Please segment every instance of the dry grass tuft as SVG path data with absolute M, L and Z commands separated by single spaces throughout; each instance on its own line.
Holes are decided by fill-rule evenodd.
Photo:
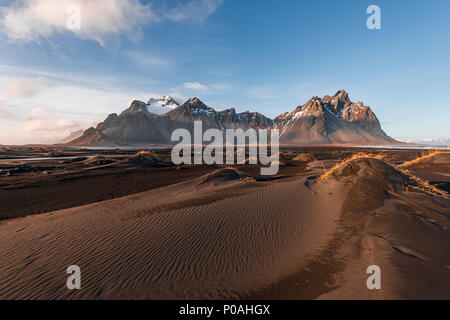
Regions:
M 239 177 L 240 180 L 247 182 L 256 182 L 255 178 L 252 177 L 243 173 L 234 167 L 232 166 L 227 166 L 223 169 L 226 170 L 231 170 L 235 172 Z
M 411 182 L 404 186 L 405 191 L 414 190 L 424 192 L 431 195 L 441 197 L 446 199 L 450 199 L 449 194 L 445 191 L 438 188 L 438 187 L 423 179 L 414 175 L 407 170 L 401 168 L 407 163 L 397 166 L 395 166 L 388 162 L 384 156 L 380 154 L 356 153 L 350 157 L 342 160 L 333 167 L 329 169 L 324 168 L 324 172 L 319 178 L 319 180 L 323 181 L 328 179 L 339 169 L 343 167 L 353 160 L 362 159 L 370 159 L 368 158 L 383 160 L 390 164 L 393 167 L 405 175 Z M 442 153 L 448 153 L 448 152 L 437 150 L 432 150 L 434 151 L 423 152 L 421 156 L 413 160 L 409 161 L 407 165 L 419 162 L 434 155 Z
M 250 176 L 245 176 L 240 178 L 242 179 L 240 180 L 247 182 L 256 182 L 256 179 Z
M 403 188 L 407 191 L 411 190 L 421 191 L 431 195 L 441 197 L 446 199 L 450 199 L 448 192 L 445 191 L 440 189 L 434 185 L 430 184 L 431 183 L 421 178 L 414 175 L 408 171 L 397 167 L 397 171 L 398 170 L 408 177 L 413 183 L 414 184 L 408 184 Z
M 140 151 L 135 154 L 135 155 L 128 158 L 129 162 L 137 164 L 144 165 L 148 167 L 158 167 L 167 166 L 171 164 L 166 162 L 160 158 L 154 153 L 150 151 Z
M 155 153 L 150 151 L 151 150 L 142 150 L 138 152 L 134 155 L 136 156 L 143 155 L 155 155 Z
M 450 153 L 450 152 L 441 150 L 427 150 L 425 151 L 424 151 L 416 158 L 412 160 L 405 162 L 397 167 L 399 168 L 406 167 L 420 162 L 426 159 L 434 156 L 438 154 L 441 154 Z
M 384 156 L 380 154 L 376 155 L 377 154 L 372 154 L 361 152 L 359 153 L 354 154 L 350 157 L 342 160 L 330 169 L 325 169 L 324 167 L 325 172 L 319 177 L 319 180 L 323 181 L 329 179 L 336 171 L 337 170 L 343 167 L 353 160 L 368 158 L 379 159 L 384 159 Z

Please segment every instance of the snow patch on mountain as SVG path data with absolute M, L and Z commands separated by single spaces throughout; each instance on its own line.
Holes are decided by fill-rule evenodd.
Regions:
M 157 114 L 164 114 L 174 109 L 179 105 L 172 97 L 168 96 L 164 96 L 160 98 L 151 98 L 147 103 L 147 110 L 152 113 Z

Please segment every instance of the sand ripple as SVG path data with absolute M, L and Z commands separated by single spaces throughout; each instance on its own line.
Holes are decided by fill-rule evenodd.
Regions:
M 264 187 L 243 189 L 240 196 L 226 197 L 205 205 L 153 212 L 152 208 L 174 202 L 195 198 L 195 188 L 185 184 L 71 209 L 45 214 L 12 220 L 0 226 L 0 299 L 26 298 L 44 298 L 48 299 L 69 298 L 139 298 L 143 299 L 178 298 L 233 298 L 240 294 L 265 286 L 293 272 L 303 265 L 307 256 L 324 245 L 333 229 L 341 207 L 343 188 L 335 182 L 319 183 L 312 187 L 306 187 L 303 179 L 289 182 L 274 182 Z M 80 266 L 82 271 L 82 290 L 70 292 L 66 287 L 66 268 L 73 264 Z M 227 194 L 227 189 L 222 190 L 223 195 Z

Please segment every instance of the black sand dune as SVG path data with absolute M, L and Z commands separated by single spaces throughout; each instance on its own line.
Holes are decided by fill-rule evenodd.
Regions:
M 406 171 L 390 164 L 389 155 L 377 158 L 363 156 L 346 162 L 323 177 L 324 168 L 330 168 L 337 163 L 329 151 L 317 156 L 298 160 L 293 154 L 285 159 L 288 164 L 280 178 L 272 181 L 263 181 L 246 169 L 226 168 L 216 169 L 165 187 L 119 198 L 43 214 L 2 221 L 0 225 L 0 298 L 7 299 L 168 299 L 260 298 L 265 299 L 383 299 L 393 298 L 426 299 L 431 298 L 446 299 L 450 298 L 450 237 L 449 233 L 450 201 L 444 194 L 433 194 L 434 189 L 415 178 L 433 171 L 443 177 L 448 174 L 446 157 Z M 69 291 L 66 287 L 66 267 L 74 263 L 82 269 L 82 291 Z M 382 272 L 382 290 L 368 290 L 366 286 L 366 268 L 371 265 L 379 265 Z

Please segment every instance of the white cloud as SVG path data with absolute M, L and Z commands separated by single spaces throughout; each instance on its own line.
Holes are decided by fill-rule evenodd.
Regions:
M 61 118 L 58 118 L 49 113 L 43 108 L 36 108 L 31 111 L 31 113 L 27 116 L 27 120 L 24 127 L 27 131 L 46 131 L 53 134 L 55 132 L 79 128 L 80 122 L 78 121 Z
M 197 82 L 185 82 L 183 85 L 184 88 L 194 90 L 201 91 L 205 91 L 209 89 L 207 85 L 204 85 Z
M 4 97 L 0 98 L 0 119 L 12 118 L 12 114 L 8 111 L 3 108 L 4 106 L 13 104 L 15 100 L 20 99 L 28 99 L 33 97 L 45 91 L 49 88 L 58 86 L 57 84 L 49 81 L 45 78 L 41 77 L 35 78 L 28 78 L 9 81 L 3 91 L 2 90 Z
M 93 85 L 101 79 L 90 79 L 86 76 L 86 82 L 82 83 L 78 76 L 75 76 L 76 81 L 58 81 L 58 86 L 53 86 L 51 90 L 41 89 L 48 83 L 53 83 L 40 76 L 20 80 L 20 85 L 11 86 L 10 84 L 19 81 L 12 75 L 8 75 L 0 72 L 0 88 L 12 88 L 16 90 L 7 90 L 15 93 L 16 98 L 3 99 L 0 95 L 0 118 L 9 119 L 0 121 L 0 144 L 54 143 L 64 138 L 74 131 L 92 126 L 103 120 L 110 113 L 124 111 L 127 101 L 134 96 L 142 96 L 142 93 L 114 86 L 110 83 L 106 86 L 110 89 L 103 89 Z M 33 90 L 22 90 L 29 87 L 23 85 L 23 80 L 29 80 L 35 85 Z M 29 98 L 32 91 L 38 94 Z M 55 72 L 54 76 L 59 75 Z M 25 81 L 26 84 L 31 82 Z
M 45 78 L 41 77 L 32 78 L 16 80 L 9 83 L 4 92 L 8 99 L 21 98 L 30 98 L 44 91 L 49 88 L 57 86 L 57 84 L 49 81 Z
M 38 107 L 39 108 L 34 108 L 31 112 L 27 117 L 27 121 L 31 121 L 35 120 L 44 119 L 42 118 L 48 119 L 49 117 L 44 108 Z
M 80 38 L 97 41 L 103 46 L 108 36 L 120 34 L 135 34 L 139 32 L 141 24 L 159 20 L 151 10 L 150 5 L 143 5 L 137 0 L 123 0 L 119 1 L 103 0 L 20 0 L 14 5 L 2 8 L 0 12 L 0 23 L 2 30 L 12 40 L 37 41 L 41 38 L 48 38 L 57 33 L 68 32 L 72 31 Z M 73 5 L 80 7 L 80 17 L 81 25 L 80 29 L 67 29 L 67 22 L 72 15 L 66 10 Z
M 38 41 L 43 38 L 49 38 L 57 34 L 72 32 L 80 38 L 97 42 L 101 45 L 105 45 L 114 37 L 120 35 L 136 38 L 142 33 L 142 25 L 160 22 L 164 20 L 169 20 L 177 22 L 186 21 L 197 21 L 201 23 L 220 6 L 223 0 L 193 0 L 170 9 L 163 8 L 154 10 L 150 4 L 144 5 L 138 0 L 19 0 L 8 6 L 0 7 L 0 32 L 7 35 L 9 39 L 19 41 Z M 74 5 L 80 7 L 80 28 L 70 29 L 66 25 L 74 12 L 68 13 L 68 8 Z
M 64 115 L 54 113 L 39 107 L 34 109 L 26 116 L 26 120 L 13 129 L 15 136 L 10 138 L 16 143 L 54 143 L 61 140 L 66 137 L 72 132 L 81 129 L 85 129 L 93 125 L 95 121 L 89 117 L 85 117 L 81 119 L 71 119 L 64 117 Z

